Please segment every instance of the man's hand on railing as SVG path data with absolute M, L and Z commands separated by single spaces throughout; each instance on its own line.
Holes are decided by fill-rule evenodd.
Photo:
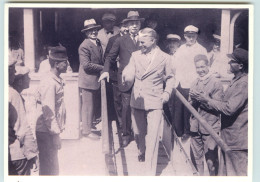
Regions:
M 107 79 L 107 82 L 109 82 L 109 73 L 107 72 L 103 72 L 100 77 L 98 81 L 99 82 L 104 79 Z

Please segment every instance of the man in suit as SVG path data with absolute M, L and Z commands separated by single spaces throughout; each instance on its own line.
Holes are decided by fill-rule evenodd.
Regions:
M 78 83 L 81 91 L 82 97 L 81 120 L 82 118 L 82 132 L 83 136 L 93 140 L 97 140 L 100 138 L 96 133 L 91 132 L 92 124 L 95 118 L 95 113 L 100 109 L 101 101 L 100 82 L 99 84 L 98 79 L 103 68 L 102 56 L 103 54 L 102 48 L 100 42 L 97 38 L 98 30 L 101 26 L 96 24 L 95 19 L 89 19 L 84 22 L 84 29 L 80 31 L 86 35 L 85 40 L 81 44 L 78 49 L 80 65 L 79 70 L 79 78 Z
M 132 53 L 129 64 L 126 67 L 122 75 L 122 80 L 123 84 L 127 84 L 129 82 L 134 84 L 131 95 L 131 102 L 130 100 L 132 123 L 133 129 L 139 153 L 138 160 L 141 162 L 145 161 L 146 170 L 145 168 L 146 175 L 155 175 L 156 171 L 160 131 L 160 127 L 163 117 L 163 104 L 167 102 L 169 99 L 173 89 L 175 80 L 173 72 L 171 68 L 170 56 L 162 51 L 160 49 L 156 44 L 157 40 L 157 34 L 152 28 L 145 28 L 139 32 L 139 36 L 138 38 L 141 46 L 141 50 Z M 166 84 L 164 89 L 164 80 Z
M 110 65 L 109 73 L 111 81 L 107 83 L 107 93 L 108 97 L 107 97 L 109 105 L 111 106 L 113 105 L 115 107 L 108 107 L 109 119 L 109 120 L 113 120 L 117 119 L 119 126 L 120 129 L 122 129 L 122 108 L 121 97 L 121 93 L 118 89 L 117 78 L 118 67 L 119 59 L 118 56 Z M 119 25 L 120 30 L 119 34 L 116 35 L 110 38 L 107 45 L 104 55 L 104 59 L 105 59 L 112 47 L 114 43 L 117 38 L 125 35 L 128 33 L 128 29 L 126 25 L 122 20 Z
M 118 88 L 121 93 L 122 101 L 121 99 L 122 107 L 122 124 L 123 142 L 122 146 L 124 147 L 127 146 L 130 141 L 131 129 L 131 117 L 130 100 L 132 84 L 122 84 L 122 73 L 125 67 L 129 62 L 132 52 L 141 49 L 137 42 L 137 34 L 140 29 L 141 25 L 141 21 L 144 21 L 144 19 L 139 17 L 139 13 L 136 11 L 130 11 L 127 16 L 124 22 L 128 26 L 129 34 L 123 36 L 116 39 L 109 53 L 105 59 L 105 63 L 102 75 L 101 75 L 99 80 L 106 79 L 109 83 L 109 71 L 111 63 L 119 56 L 119 64 L 117 78 L 118 84 Z
M 105 13 L 102 17 L 102 22 L 103 28 L 98 31 L 98 33 L 97 38 L 101 41 L 101 45 L 104 52 L 106 49 L 106 47 L 110 38 L 118 34 L 120 30 L 119 31 L 119 27 L 115 26 L 116 16 L 114 14 L 110 13 Z

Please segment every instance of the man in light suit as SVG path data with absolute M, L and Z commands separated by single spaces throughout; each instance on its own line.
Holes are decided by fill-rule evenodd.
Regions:
M 126 67 L 122 75 L 122 80 L 123 84 L 134 83 L 131 95 L 131 99 L 130 103 L 131 107 L 131 111 L 132 125 L 139 153 L 138 159 L 141 163 L 145 161 L 146 170 L 145 168 L 146 175 L 155 175 L 156 171 L 158 151 L 159 141 L 159 130 L 163 117 L 163 104 L 168 101 L 172 92 L 174 86 L 175 80 L 171 65 L 170 56 L 162 51 L 160 49 L 156 44 L 157 40 L 157 34 L 152 28 L 145 28 L 139 32 L 139 36 L 138 38 L 141 46 L 141 50 L 132 53 L 129 64 Z M 164 88 L 164 81 L 166 82 L 166 87 Z
M 122 101 L 122 130 L 123 136 L 122 138 L 123 142 L 122 146 L 124 147 L 128 145 L 130 141 L 131 129 L 131 117 L 130 100 L 132 84 L 122 84 L 122 73 L 125 67 L 129 62 L 132 52 L 141 49 L 137 41 L 137 34 L 140 29 L 141 25 L 141 21 L 144 21 L 144 19 L 139 17 L 139 13 L 136 11 L 130 11 L 127 17 L 124 21 L 128 28 L 129 34 L 123 36 L 116 39 L 109 53 L 105 59 L 104 69 L 102 74 L 99 80 L 106 79 L 109 83 L 109 73 L 110 65 L 119 55 L 119 64 L 117 78 L 119 91 L 121 92 Z
M 102 58 L 103 53 L 102 48 L 100 42 L 97 38 L 98 30 L 101 26 L 96 24 L 95 19 L 91 19 L 84 22 L 84 28 L 81 32 L 86 34 L 86 38 L 81 44 L 78 50 L 79 54 L 80 65 L 79 70 L 79 78 L 78 82 L 82 95 L 82 103 L 81 114 L 82 124 L 83 128 L 82 133 L 84 136 L 93 140 L 98 140 L 99 136 L 92 132 L 91 131 L 92 123 L 95 119 L 94 115 L 97 113 L 97 109 L 100 109 L 101 101 L 100 84 L 98 80 L 100 73 L 103 69 L 103 65 Z

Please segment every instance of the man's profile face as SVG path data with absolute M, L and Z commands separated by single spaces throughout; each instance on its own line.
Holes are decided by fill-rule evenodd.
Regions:
M 206 76 L 207 75 L 209 71 L 209 67 L 208 63 L 204 60 L 200 60 L 196 62 L 195 63 L 196 71 L 199 76 L 202 77 Z
M 104 20 L 102 24 L 105 30 L 110 31 L 112 31 L 115 24 L 115 21 L 108 20 Z
M 127 24 L 127 28 L 128 26 L 129 33 L 133 34 L 137 34 L 140 29 L 141 25 L 141 22 L 139 21 L 128 21 Z
M 197 39 L 198 35 L 197 33 L 186 33 L 185 32 L 184 37 L 186 41 L 187 46 L 188 45 L 192 45 L 195 44 Z
M 59 62 L 55 62 L 57 63 L 57 67 L 56 67 L 60 73 L 65 73 L 67 71 L 68 61 L 66 60 Z
M 31 79 L 29 76 L 29 73 L 25 74 L 21 79 L 22 79 L 22 85 L 20 85 L 24 88 L 22 89 L 26 89 L 29 88 Z
M 230 73 L 236 73 L 240 71 L 242 69 L 243 65 L 244 64 L 241 64 L 234 60 L 230 60 L 229 63 L 230 67 L 228 71 L 228 73 L 232 74 Z
M 142 53 L 148 53 L 152 48 L 155 43 L 156 40 L 152 37 L 148 36 L 144 36 L 146 37 L 140 37 L 138 38 L 141 48 Z

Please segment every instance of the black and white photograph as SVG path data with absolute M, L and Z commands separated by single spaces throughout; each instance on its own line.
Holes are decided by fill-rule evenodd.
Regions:
M 80 178 L 118 176 L 123 177 L 132 176 L 136 177 L 163 176 L 170 180 L 185 180 L 185 177 L 195 177 L 208 176 L 202 180 L 252 181 L 253 142 L 252 111 L 253 69 L 253 5 L 247 4 L 182 4 L 81 4 L 7 3 L 5 7 L 5 95 L 5 121 L 4 125 L 5 175 L 6 181 L 32 181 L 43 176 L 56 177 L 56 181 L 76 176 Z

